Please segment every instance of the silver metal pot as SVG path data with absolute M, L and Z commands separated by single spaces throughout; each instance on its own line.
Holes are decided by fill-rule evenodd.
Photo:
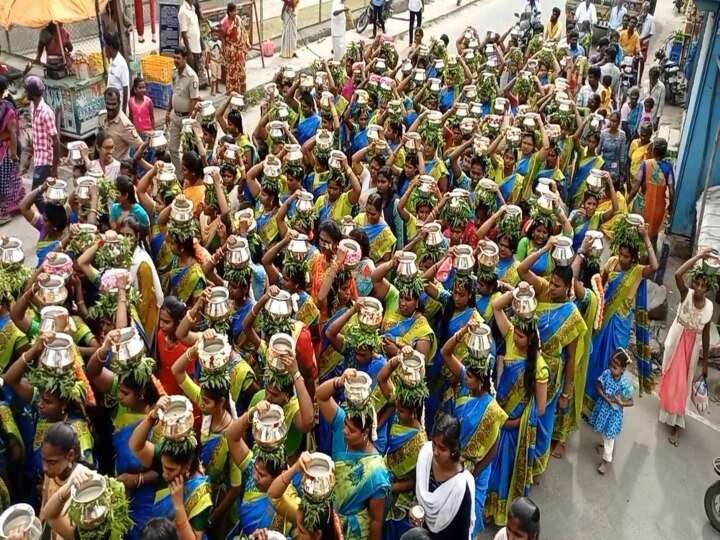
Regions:
M 475 261 L 473 253 L 473 248 L 470 246 L 465 244 L 457 245 L 453 265 L 457 272 L 464 273 L 471 272 L 474 267 Z
M 291 239 L 288 245 L 287 249 L 291 254 L 293 258 L 300 261 L 304 260 L 307 255 L 309 251 L 309 237 L 304 234 L 298 234 L 296 238 Z
M 358 319 L 361 324 L 371 329 L 379 328 L 382 322 L 383 314 L 383 308 L 382 304 L 378 299 L 371 297 L 365 297 L 363 306 L 362 306 L 358 315 Z
M 556 245 L 553 250 L 552 255 L 554 261 L 557 266 L 569 266 L 572 262 L 574 258 L 574 254 L 572 246 L 572 241 L 570 238 L 563 236 L 558 236 Z
M 123 365 L 132 365 L 141 359 L 145 352 L 145 342 L 134 327 L 127 327 L 120 330 L 120 338 L 119 342 L 113 345 L 114 360 Z
M 19 529 L 21 532 L 26 533 L 29 540 L 39 540 L 42 536 L 42 525 L 36 516 L 34 510 L 30 505 L 21 503 L 12 506 L 6 509 L 0 516 L 0 539 L 7 540 L 12 532 Z
M 272 318 L 276 320 L 282 320 L 293 315 L 292 301 L 290 293 L 284 290 L 280 290 L 276 295 L 271 295 L 265 306 L 265 309 L 270 316 Z
M 217 371 L 226 369 L 232 357 L 232 348 L 226 336 L 221 334 L 217 334 L 211 338 L 201 337 L 198 343 L 198 360 L 202 369 L 209 371 Z
M 402 357 L 397 371 L 398 375 L 405 385 L 411 387 L 415 387 L 421 384 L 425 378 L 425 359 L 421 352 L 413 351 L 413 353 L 407 356 Z
M 288 372 L 283 360 L 283 359 L 294 352 L 296 347 L 296 341 L 291 335 L 283 333 L 278 333 L 271 336 L 268 345 L 268 356 L 267 360 L 269 367 L 278 372 L 283 373 Z
M 490 354 L 492 350 L 492 339 L 491 328 L 485 324 L 481 324 L 481 325 L 471 328 L 467 335 L 466 342 L 468 348 L 471 353 L 477 357 L 484 358 Z
M 311 214 L 314 210 L 314 197 L 312 193 L 307 191 L 301 191 L 298 196 L 296 204 L 296 211 L 305 214 Z
M 67 203 L 68 198 L 67 189 L 67 183 L 62 180 L 56 179 L 54 183 L 45 193 L 45 200 L 47 203 L 56 205 L 63 206 Z
M 596 257 L 600 257 L 604 250 L 604 242 L 603 244 L 604 235 L 601 231 L 590 230 L 586 232 L 586 237 L 592 238 L 592 244 L 590 250 L 589 255 Z
M 80 516 L 79 523 L 74 524 L 81 529 L 92 529 L 104 522 L 110 509 L 105 504 L 105 496 L 108 488 L 106 478 L 102 475 L 95 473 L 91 479 L 79 485 L 73 485 L 71 488 L 71 499 L 76 503 L 82 505 L 82 511 Z
M 4 242 L 0 243 L 0 264 L 7 267 L 21 264 L 24 262 L 25 258 L 22 241 L 16 237 L 8 237 Z
M 231 302 L 229 296 L 229 292 L 227 288 L 223 286 L 218 286 L 210 288 L 210 295 L 204 310 L 207 317 L 213 321 L 217 321 L 225 319 L 229 314 L 231 310 Z
M 442 232 L 442 228 L 440 223 L 436 222 L 430 222 L 423 225 L 423 230 L 428 232 L 425 241 L 426 246 L 435 246 L 444 244 L 445 238 Z
M 339 246 L 343 247 L 346 251 L 346 255 L 342 266 L 346 269 L 353 270 L 358 266 L 362 258 L 362 252 L 359 244 L 355 241 L 346 237 L 339 242 Z
M 64 307 L 60 306 L 46 306 L 41 309 L 40 316 L 40 333 L 62 331 L 66 328 L 59 328 L 56 322 L 58 318 L 64 317 L 69 323 L 70 319 L 68 310 Z
M 63 304 L 67 298 L 68 292 L 65 286 L 64 281 L 60 276 L 48 275 L 46 278 L 38 282 L 39 288 L 35 296 L 39 304 L 43 306 Z
M 302 475 L 302 481 L 303 495 L 309 499 L 318 502 L 324 501 L 332 496 L 335 483 L 335 465 L 332 459 L 325 454 L 318 452 L 310 453 L 310 460 L 306 465 L 307 473 Z
M 372 380 L 370 376 L 364 372 L 358 371 L 355 377 L 347 379 L 345 383 L 345 396 L 347 401 L 357 408 L 362 408 L 370 398 L 372 391 Z
M 173 440 L 179 440 L 185 437 L 188 432 L 193 429 L 194 417 L 192 404 L 189 399 L 184 396 L 172 395 L 169 403 L 166 408 L 158 410 L 158 418 L 162 428 L 162 434 L 167 438 Z
M 523 319 L 529 319 L 534 316 L 537 306 L 537 301 L 535 297 L 535 293 L 533 287 L 526 282 L 520 282 L 513 293 L 513 308 L 516 315 L 517 316 Z
M 488 268 L 495 268 L 499 261 L 499 246 L 494 242 L 489 240 L 485 240 L 484 244 L 481 246 L 478 258 L 478 265 Z
M 178 195 L 172 203 L 170 213 L 170 218 L 177 223 L 187 223 L 193 220 L 194 215 L 193 210 L 193 202 L 185 197 L 184 195 Z
M 242 237 L 235 237 L 235 241 L 233 244 L 227 243 L 225 251 L 225 262 L 231 266 L 240 267 L 249 263 L 250 259 L 250 255 L 248 243 L 246 239 Z
M 398 263 L 396 273 L 398 276 L 407 277 L 411 277 L 417 274 L 418 270 L 417 263 L 417 254 L 410 252 L 403 252 L 398 259 Z
M 280 406 L 272 404 L 269 411 L 262 414 L 256 412 L 252 421 L 252 429 L 255 442 L 260 446 L 267 448 L 274 448 L 282 444 L 287 433 L 287 429 L 284 420 L 284 411 Z
M 40 357 L 40 364 L 44 369 L 57 374 L 62 374 L 74 371 L 75 367 L 75 345 L 71 336 L 64 333 L 56 333 L 49 341 L 46 345 Z

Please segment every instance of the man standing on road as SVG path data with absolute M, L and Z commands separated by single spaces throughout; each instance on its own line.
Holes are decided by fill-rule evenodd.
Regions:
M 418 28 L 422 28 L 422 20 L 423 0 L 409 0 L 408 4 L 409 14 L 409 33 L 408 37 L 409 41 L 409 45 L 412 46 L 413 42 L 414 34 L 415 22 Z
M 655 35 L 656 31 L 654 16 L 650 12 L 650 6 L 649 2 L 645 2 L 642 7 L 641 16 L 642 25 L 640 31 L 640 48 L 643 61 L 639 75 L 640 79 L 642 76 L 642 70 L 647 60 L 650 39 Z
M 627 14 L 627 10 L 625 6 L 624 0 L 618 0 L 616 4 L 612 8 L 609 15 L 608 24 L 608 28 L 615 31 L 619 31 L 622 25 L 623 21 L 623 17 Z
M 666 97 L 666 89 L 663 82 L 659 81 L 660 75 L 660 69 L 656 65 L 650 68 L 648 75 L 650 77 L 642 84 L 642 93 L 641 98 L 644 100 L 648 98 L 652 98 L 654 103 L 650 120 L 656 132 L 659 126 L 659 121 L 662 115 L 664 109 Z
M 346 50 L 345 36 L 346 30 L 346 14 L 349 10 L 346 6 L 344 0 L 333 0 L 332 8 L 331 29 L 331 33 L 333 52 L 333 59 L 340 62 Z
M 114 87 L 108 87 L 104 94 L 107 116 L 101 119 L 99 126 L 101 130 L 108 134 L 112 137 L 114 145 L 113 156 L 116 160 L 121 161 L 130 157 L 130 148 L 137 148 L 142 145 L 142 141 L 133 123 L 124 112 L 120 110 L 120 97 L 119 90 Z
M 182 126 L 182 120 L 190 117 L 199 98 L 199 83 L 198 76 L 188 63 L 189 53 L 185 47 L 180 46 L 176 48 L 174 58 L 176 70 L 173 76 L 172 96 L 170 106 L 166 115 L 166 124 L 169 128 L 169 139 L 168 144 L 172 162 L 178 175 L 181 171 L 180 160 L 180 138 Z
M 184 0 L 178 12 L 179 29 L 181 33 L 182 43 L 189 53 L 188 61 L 192 69 L 199 77 L 204 72 L 203 61 L 202 34 L 200 29 L 199 20 L 194 4 L 195 0 Z
M 60 142 L 57 129 L 55 113 L 44 100 L 45 86 L 44 82 L 38 76 L 28 76 L 25 81 L 25 90 L 31 102 L 30 110 L 32 121 L 33 160 L 34 168 L 32 184 L 33 191 L 43 185 L 49 176 L 57 177 L 60 154 Z M 36 199 L 35 204 L 41 214 L 44 212 L 44 198 L 40 192 Z
M 110 88 L 114 88 L 118 90 L 122 98 L 122 111 L 127 113 L 128 109 L 128 105 L 130 84 L 130 74 L 127 62 L 120 52 L 120 37 L 116 34 L 110 34 L 105 37 L 105 53 L 110 62 L 107 85 Z

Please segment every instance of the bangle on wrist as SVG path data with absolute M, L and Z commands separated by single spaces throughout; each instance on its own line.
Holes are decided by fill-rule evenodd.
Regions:
M 293 382 L 297 382 L 299 380 L 303 378 L 303 377 L 298 370 L 293 376 Z

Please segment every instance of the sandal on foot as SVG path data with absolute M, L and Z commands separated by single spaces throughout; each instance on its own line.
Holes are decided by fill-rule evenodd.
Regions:
M 678 447 L 679 445 L 679 440 L 675 439 L 671 436 L 668 437 L 668 442 L 675 447 Z

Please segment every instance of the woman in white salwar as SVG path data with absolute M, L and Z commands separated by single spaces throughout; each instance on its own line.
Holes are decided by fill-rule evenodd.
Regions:
M 717 276 L 705 272 L 705 262 L 711 255 L 711 250 L 707 249 L 685 262 L 675 273 L 675 279 L 682 301 L 679 305 L 676 317 L 671 326 L 665 341 L 661 380 L 659 388 L 660 408 L 659 420 L 673 428 L 668 441 L 677 448 L 681 430 L 685 428 L 685 417 L 694 380 L 695 368 L 700 357 L 702 368 L 702 376 L 707 378 L 710 322 L 713 312 L 713 303 L 705 297 L 706 292 L 717 288 Z M 691 279 L 691 289 L 685 284 L 684 277 L 689 272 Z
M 281 18 L 283 22 L 283 27 L 280 57 L 287 59 L 296 57 L 295 51 L 297 42 L 297 10 L 298 0 L 285 0 L 283 6 L 281 14 Z

